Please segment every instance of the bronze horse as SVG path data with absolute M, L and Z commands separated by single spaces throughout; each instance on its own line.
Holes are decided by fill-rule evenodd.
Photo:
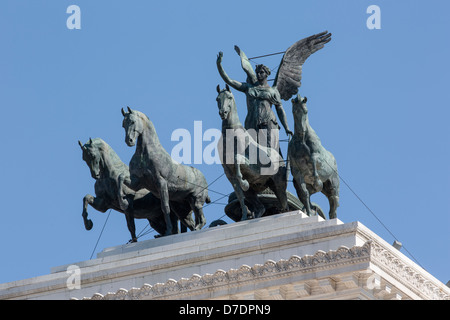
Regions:
M 165 235 L 172 234 L 172 225 L 170 217 L 170 203 L 176 203 L 180 205 L 193 210 L 195 215 L 195 225 L 194 230 L 200 230 L 206 223 L 203 211 L 203 204 L 211 202 L 208 193 L 208 186 L 203 174 L 198 169 L 175 162 L 167 151 L 161 145 L 154 126 L 148 117 L 140 111 L 133 110 L 128 107 L 128 113 L 122 109 L 123 121 L 123 127 L 125 130 L 125 141 L 127 145 L 131 147 L 136 145 L 136 150 L 130 162 L 130 177 L 124 180 L 125 184 L 134 190 L 145 188 L 152 192 L 160 201 L 161 208 L 163 212 L 166 225 Z
M 265 207 L 258 198 L 258 194 L 268 188 L 272 190 L 280 203 L 282 212 L 288 211 L 287 192 L 287 170 L 283 159 L 276 149 L 260 145 L 249 132 L 251 130 L 245 130 L 240 121 L 238 115 L 235 100 L 230 88 L 226 84 L 226 88 L 222 90 L 217 86 L 218 95 L 217 100 L 219 111 L 222 121 L 222 136 L 218 143 L 218 149 L 223 167 L 226 175 L 233 187 L 242 211 L 242 220 L 261 217 L 265 211 Z M 253 205 L 255 212 L 250 212 L 245 204 L 245 200 L 249 201 Z M 251 157 L 252 152 L 256 157 Z M 266 166 L 270 163 L 270 167 Z
M 129 177 L 129 169 L 127 165 L 123 163 L 115 152 L 106 142 L 99 138 L 91 139 L 84 145 L 78 141 L 83 153 L 83 159 L 87 164 L 91 172 L 91 176 L 96 180 L 95 185 L 95 197 L 88 193 L 83 199 L 83 212 L 82 214 L 86 230 L 92 229 L 93 223 L 88 217 L 87 209 L 89 205 L 101 212 L 106 212 L 109 208 L 125 214 L 126 218 L 127 226 L 131 235 L 131 242 L 137 242 L 134 219 L 148 219 L 150 226 L 154 229 L 161 235 L 165 233 L 166 229 L 166 225 L 160 205 L 160 201 L 146 189 L 141 189 L 137 191 L 132 190 L 123 184 L 123 180 Z M 191 216 L 191 210 L 173 203 L 177 210 L 177 215 L 172 212 L 170 216 L 173 228 L 173 233 L 178 233 L 177 216 L 183 217 L 182 222 L 182 231 L 183 225 L 193 231 L 194 226 L 194 222 Z
M 339 204 L 339 178 L 336 161 L 332 153 L 326 150 L 322 145 L 320 139 L 310 125 L 308 120 L 307 98 L 297 95 L 292 101 L 295 130 L 294 135 L 288 146 L 288 157 L 294 182 L 294 186 L 297 192 L 299 198 L 305 207 L 306 213 L 310 216 L 314 208 L 320 215 L 322 211 L 310 202 L 310 195 L 321 191 L 328 198 L 330 206 L 329 217 L 331 219 L 336 218 L 336 211 Z

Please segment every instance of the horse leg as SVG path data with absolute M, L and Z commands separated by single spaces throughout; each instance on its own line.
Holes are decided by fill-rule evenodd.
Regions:
M 287 197 L 286 189 L 282 188 L 284 187 L 277 186 L 275 185 L 271 190 L 273 191 L 279 202 L 281 206 L 281 212 L 288 212 L 289 210 L 288 202 Z
M 233 187 L 236 196 L 239 202 L 240 206 L 242 212 L 241 221 L 246 220 L 252 215 L 251 214 L 245 204 L 245 198 L 244 193 L 239 183 L 235 177 L 231 177 L 233 178 L 229 179 Z
M 106 212 L 109 208 L 106 204 L 103 198 L 99 197 L 95 197 L 89 194 L 87 194 L 83 199 L 83 210 L 82 215 L 84 223 L 86 230 L 91 230 L 93 226 L 93 223 L 91 219 L 88 219 L 88 214 L 87 210 L 89 204 L 90 205 L 95 209 L 101 212 Z
M 88 219 L 88 214 L 87 210 L 88 204 L 92 204 L 94 202 L 94 198 L 92 195 L 88 194 L 83 199 L 83 208 L 82 215 L 86 231 L 87 230 L 91 230 L 93 226 L 93 223 L 91 219 Z
M 206 224 L 206 220 L 203 211 L 203 206 L 204 202 L 203 198 L 203 194 L 202 192 L 199 196 L 198 193 L 196 196 L 192 195 L 189 199 L 189 203 L 195 215 L 195 226 L 194 230 L 201 230 L 204 226 Z
M 311 208 L 310 195 L 310 191 L 309 193 L 306 183 L 304 181 L 300 183 L 300 187 L 302 199 L 300 200 L 304 203 L 307 215 L 310 216 L 311 216 L 313 212 Z
M 120 174 L 117 180 L 117 189 L 118 193 L 117 196 L 119 204 L 120 209 L 124 212 L 128 211 L 133 210 L 132 206 L 132 202 L 134 197 L 134 191 L 131 195 L 129 191 L 127 194 L 124 190 L 126 178 L 124 174 Z
M 337 218 L 337 207 L 339 207 L 339 197 L 334 195 L 328 198 L 330 204 L 329 219 L 333 219 Z
M 259 199 L 256 192 L 255 192 L 250 189 L 249 191 L 245 193 L 245 194 L 247 201 L 249 201 L 254 209 L 254 210 L 253 214 L 254 218 L 258 218 L 264 215 L 265 211 L 265 207 L 261 201 Z
M 138 191 L 143 188 L 142 187 L 141 184 L 141 180 L 135 175 L 133 175 L 127 176 L 122 175 L 118 177 L 122 177 L 122 181 L 125 185 L 127 187 L 137 192 Z
M 164 220 L 166 224 L 166 230 L 164 234 L 163 233 L 164 236 L 171 235 L 172 233 L 172 224 L 170 214 L 171 208 L 170 210 L 169 199 L 169 195 L 167 183 L 164 179 L 160 179 L 159 184 L 159 192 L 161 203 L 161 208 L 164 216 Z
M 178 234 L 180 231 L 178 224 L 178 218 L 172 211 L 170 215 L 172 226 L 172 234 Z
M 284 168 L 279 168 L 279 171 L 271 181 L 270 179 L 269 187 L 274 193 L 278 200 L 281 206 L 281 212 L 285 212 L 289 211 L 289 209 L 286 190 L 287 190 L 287 181 L 286 177 L 287 173 L 287 168 L 283 167 Z
M 309 197 L 309 205 L 311 209 L 313 215 L 318 215 L 324 219 L 325 221 L 326 219 L 326 218 L 322 211 L 322 210 L 319 205 L 312 202 L 311 201 L 311 194 L 312 196 L 315 192 L 316 193 L 314 186 L 310 185 L 311 184 L 306 184 L 306 187 L 310 196 Z
M 187 232 L 187 229 L 191 230 L 192 232 L 195 228 L 195 222 L 193 218 L 192 217 L 192 212 L 191 212 L 183 218 L 180 218 L 181 226 L 181 232 Z
M 128 229 L 131 235 L 131 242 L 137 242 L 137 239 L 135 231 L 136 230 L 135 227 L 134 216 L 132 212 L 126 212 L 125 215 Z
M 313 186 L 315 190 L 315 192 L 319 192 L 322 190 L 323 186 L 323 184 L 321 180 L 317 171 L 317 160 L 319 156 L 319 154 L 317 153 L 312 153 L 311 158 L 311 162 L 312 164 L 314 181 Z
M 194 206 L 194 209 L 193 209 L 196 219 L 195 217 L 196 222 L 194 230 L 201 230 L 204 226 L 206 223 L 206 219 L 205 219 L 202 206 Z
M 243 191 L 247 191 L 249 188 L 249 184 L 247 180 L 243 179 L 243 176 L 241 170 L 241 165 L 245 165 L 245 157 L 244 157 L 241 155 L 237 154 L 236 153 L 234 161 L 235 160 L 234 164 L 235 166 L 236 178 L 239 183 L 241 188 Z
M 187 228 L 192 231 L 195 229 L 195 222 L 193 218 L 192 217 L 192 209 L 188 211 L 187 212 L 187 208 L 191 208 L 191 206 L 189 202 L 186 201 L 181 203 L 177 203 L 171 202 L 171 208 L 172 212 L 174 212 L 180 221 L 181 227 L 181 232 L 187 232 Z
M 180 231 L 181 233 L 185 233 L 187 232 L 187 228 L 185 224 L 180 220 L 179 219 L 180 223 Z
M 158 234 L 159 235 L 155 235 L 155 238 L 161 237 L 164 233 L 166 229 L 165 223 L 162 223 L 164 222 L 157 219 L 151 218 L 146 219 L 149 221 L 150 227 L 154 229 Z
M 225 174 L 227 178 L 231 184 L 234 190 L 236 196 L 239 202 L 242 214 L 241 219 L 241 221 L 247 219 L 248 217 L 248 209 L 246 205 L 245 206 L 244 194 L 242 189 L 234 173 L 231 168 L 227 165 L 226 165 L 224 166 L 223 166 Z
M 337 175 L 333 175 L 330 179 L 325 182 L 322 192 L 328 199 L 330 208 L 329 215 L 329 219 L 333 219 L 337 217 L 337 209 L 339 206 L 339 179 Z
M 295 173 L 293 172 L 294 179 L 296 183 L 294 183 L 295 189 L 296 187 L 297 194 L 300 200 L 303 204 L 307 215 L 310 216 L 312 212 L 311 208 L 310 199 L 310 195 L 306 185 L 306 183 L 300 173 L 296 172 Z

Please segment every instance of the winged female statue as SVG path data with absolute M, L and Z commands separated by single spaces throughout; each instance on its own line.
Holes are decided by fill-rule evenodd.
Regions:
M 240 55 L 242 67 L 247 74 L 247 78 L 246 82 L 241 82 L 231 79 L 222 67 L 223 52 L 219 52 L 217 59 L 217 65 L 219 73 L 224 81 L 233 88 L 246 94 L 247 100 L 247 114 L 244 125 L 246 130 L 251 129 L 258 130 L 267 129 L 267 146 L 272 148 L 276 147 L 273 143 L 273 128 L 276 133 L 280 127 L 271 106 L 274 105 L 281 123 L 284 128 L 287 135 L 293 134 L 288 125 L 285 112 L 282 105 L 282 100 L 288 101 L 294 95 L 298 93 L 298 89 L 301 85 L 302 66 L 307 58 L 312 54 L 324 47 L 325 44 L 331 40 L 331 33 L 325 31 L 298 41 L 288 48 L 284 54 L 277 72 L 273 85 L 269 86 L 267 78 L 270 74 L 270 69 L 262 64 L 256 66 L 254 71 L 244 52 L 239 47 L 235 46 L 235 50 Z M 278 139 L 274 142 L 278 143 Z

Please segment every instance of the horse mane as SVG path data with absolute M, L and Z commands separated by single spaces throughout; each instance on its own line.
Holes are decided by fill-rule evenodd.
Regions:
M 137 110 L 133 110 L 133 113 L 135 113 L 139 115 L 139 117 L 143 118 L 143 120 L 147 120 L 145 121 L 150 122 L 150 120 L 147 115 L 142 112 L 141 112 Z
M 92 140 L 92 145 L 98 149 L 102 152 L 104 156 L 108 156 L 109 160 L 113 167 L 114 168 L 109 168 L 112 169 L 121 170 L 124 168 L 128 169 L 128 167 L 125 163 L 124 164 L 120 158 L 110 145 L 100 138 L 95 138 L 93 139 Z
M 159 145 L 159 138 L 157 134 L 155 126 L 154 127 L 153 123 L 146 114 L 137 110 L 133 110 L 132 112 L 138 115 L 138 117 L 146 123 L 151 131 L 151 136 L 154 142 L 158 143 Z

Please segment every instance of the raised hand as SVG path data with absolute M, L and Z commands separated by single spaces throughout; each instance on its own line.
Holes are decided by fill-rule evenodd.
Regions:
M 221 51 L 220 51 L 217 57 L 217 62 L 219 65 L 222 61 L 223 56 L 223 52 Z
M 241 52 L 240 48 L 236 45 L 235 44 L 234 48 L 238 55 L 242 54 L 241 53 Z

